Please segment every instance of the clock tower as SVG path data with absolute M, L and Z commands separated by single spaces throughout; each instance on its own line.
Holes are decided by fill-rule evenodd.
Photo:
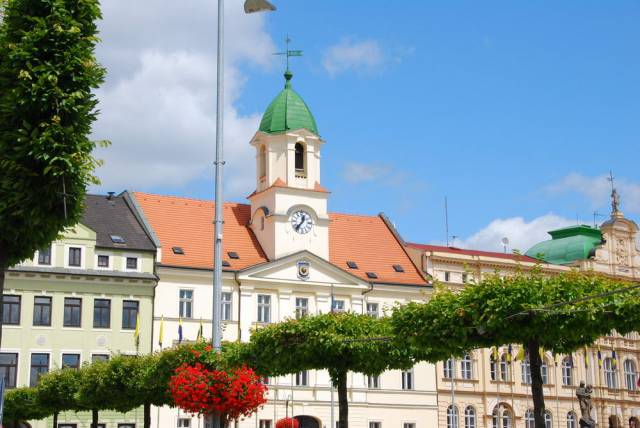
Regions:
M 269 259 L 274 260 L 299 251 L 306 250 L 327 260 L 329 256 L 328 231 L 329 221 L 327 209 L 328 192 L 321 186 L 320 173 L 321 149 L 324 142 L 319 136 L 316 123 L 306 103 L 292 88 L 291 81 L 294 75 L 288 70 L 284 73 L 285 87 L 274 99 L 264 113 L 258 131 L 249 143 L 256 149 L 256 191 L 248 197 L 251 202 L 251 227 Z

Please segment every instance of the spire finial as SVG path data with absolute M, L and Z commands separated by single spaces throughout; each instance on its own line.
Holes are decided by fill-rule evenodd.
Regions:
M 289 64 L 289 57 L 298 57 L 303 55 L 303 50 L 290 50 L 289 47 L 291 40 L 287 34 L 285 41 L 286 48 L 284 52 L 278 52 L 273 55 L 282 55 L 286 57 L 286 69 L 284 75 L 286 81 L 285 84 L 285 88 L 291 87 L 291 80 L 294 74 L 290 71 Z

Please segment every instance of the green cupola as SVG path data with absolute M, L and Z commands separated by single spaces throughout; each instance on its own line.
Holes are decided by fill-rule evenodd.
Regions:
M 551 240 L 544 241 L 535 245 L 526 252 L 527 256 L 540 259 L 548 263 L 562 265 L 567 265 L 579 260 L 584 260 L 594 256 L 596 248 L 603 243 L 602 233 L 599 229 L 585 225 L 577 225 L 547 232 L 552 236 Z
M 280 133 L 286 131 L 304 128 L 313 133 L 319 135 L 314 117 L 306 104 L 300 96 L 291 88 L 291 81 L 293 74 L 288 70 L 284 73 L 285 81 L 285 87 L 275 98 L 270 104 L 263 115 L 260 125 L 259 131 L 271 134 Z

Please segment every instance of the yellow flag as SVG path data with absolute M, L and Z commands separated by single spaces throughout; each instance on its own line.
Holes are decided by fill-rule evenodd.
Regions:
M 589 366 L 589 356 L 588 351 L 586 345 L 584 348 L 585 367 L 586 368 L 590 367 Z
M 539 347 L 539 354 L 542 361 L 544 361 L 544 349 L 543 347 Z
M 517 361 L 521 361 L 525 359 L 525 350 L 524 346 L 521 346 L 518 352 L 515 357 L 516 362 Z
M 164 318 L 162 315 L 159 329 L 159 345 L 161 349 L 163 345 L 164 327 Z
M 136 324 L 134 333 L 134 337 L 136 346 L 140 345 L 139 344 L 140 336 L 140 314 L 138 310 L 136 321 Z
M 491 348 L 491 353 L 493 360 L 497 362 L 498 360 L 498 348 L 494 346 L 494 347 Z

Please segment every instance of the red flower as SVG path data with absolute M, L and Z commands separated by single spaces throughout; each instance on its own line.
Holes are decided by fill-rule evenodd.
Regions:
M 299 428 L 299 421 L 296 419 L 287 417 L 282 419 L 278 420 L 275 426 L 275 428 Z

